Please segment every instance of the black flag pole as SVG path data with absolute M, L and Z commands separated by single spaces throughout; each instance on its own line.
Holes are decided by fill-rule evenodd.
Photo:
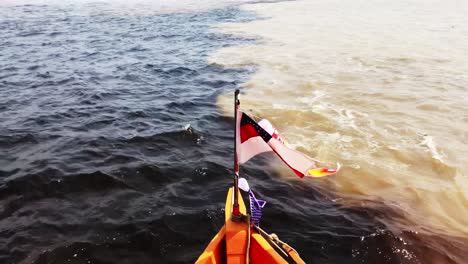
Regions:
M 233 220 L 236 219 L 240 219 L 241 214 L 240 213 L 238 199 L 239 188 L 238 184 L 239 178 L 239 166 L 237 154 L 237 120 L 238 116 L 237 115 L 238 109 L 240 105 L 240 102 L 238 98 L 239 93 L 239 89 L 235 89 L 234 102 L 234 119 L 235 123 L 234 136 L 234 193 L 233 210 L 232 215 L 233 213 Z

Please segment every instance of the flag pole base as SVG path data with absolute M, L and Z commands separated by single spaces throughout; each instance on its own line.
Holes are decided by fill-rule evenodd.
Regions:
M 242 215 L 239 210 L 239 206 L 233 208 L 232 216 L 231 217 L 232 221 L 237 222 L 243 221 L 242 220 Z

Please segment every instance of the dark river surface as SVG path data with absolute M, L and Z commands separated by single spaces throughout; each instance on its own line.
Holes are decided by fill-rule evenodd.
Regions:
M 232 70 L 207 61 L 208 57 L 219 49 L 262 40 L 219 33 L 212 28 L 225 22 L 246 22 L 260 19 L 253 13 L 239 9 L 237 1 L 214 5 L 208 1 L 188 1 L 190 8 L 144 5 L 140 7 L 99 2 L 6 1 L 0 6 L 0 263 L 193 263 L 223 223 L 225 194 L 232 180 L 233 136 L 233 118 L 224 114 L 217 104 L 218 96 L 231 93 L 249 78 L 256 70 L 255 65 Z M 296 248 L 307 263 L 421 263 L 421 256 L 431 250 L 415 245 L 424 239 L 412 233 L 395 235 L 376 220 L 388 214 L 399 214 L 380 206 L 345 208 L 336 203 L 333 195 L 308 180 L 283 181 L 268 164 L 277 158 L 268 155 L 254 159 L 243 167 L 241 172 L 250 182 L 261 198 L 268 201 L 262 221 L 262 226 Z M 414 244 L 405 242 L 401 236 L 411 237 Z

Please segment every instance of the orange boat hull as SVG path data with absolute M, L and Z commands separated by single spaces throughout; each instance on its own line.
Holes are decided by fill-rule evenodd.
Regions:
M 227 263 L 231 264 L 262 263 L 288 263 L 272 246 L 267 240 L 245 221 L 233 221 L 231 216 L 232 214 L 233 188 L 230 188 L 227 195 L 225 213 L 225 224 L 214 237 L 195 263 L 200 264 L 214 264 Z M 246 208 L 241 195 L 239 195 L 239 208 L 242 215 L 246 215 Z M 296 263 L 304 263 L 297 254 L 296 260 L 293 256 L 289 256 L 290 260 L 296 261 Z

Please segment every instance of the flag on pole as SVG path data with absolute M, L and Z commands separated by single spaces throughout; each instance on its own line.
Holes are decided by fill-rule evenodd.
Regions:
M 265 205 L 266 205 L 266 201 L 258 199 L 257 199 L 251 189 L 250 191 L 249 189 L 250 210 L 251 214 L 251 220 L 254 225 L 259 226 L 262 215 L 262 210 Z
M 246 115 L 237 108 L 237 134 L 236 132 L 237 140 L 237 158 L 239 163 L 241 164 L 246 162 L 256 155 L 266 152 L 272 151 L 271 147 L 267 144 L 265 139 L 272 137 L 264 130 L 254 121 L 249 118 L 245 118 Z M 262 130 L 261 134 L 257 132 Z M 260 137 L 264 136 L 265 138 Z
M 258 123 L 251 118 L 246 114 L 242 112 L 238 109 L 237 117 L 238 115 L 237 126 L 237 139 L 238 147 L 236 153 L 239 163 L 244 163 L 253 157 L 259 154 L 270 151 L 274 151 L 283 162 L 295 172 L 301 178 L 305 176 L 312 177 L 321 177 L 335 174 L 340 168 L 339 163 L 337 169 L 319 168 L 316 164 L 318 161 L 300 152 L 289 147 L 287 143 L 273 127 L 269 121 L 264 119 Z
M 240 178 L 239 181 L 239 188 L 246 192 L 248 192 L 249 196 L 250 205 L 251 219 L 253 224 L 257 226 L 259 226 L 261 217 L 262 217 L 262 210 L 265 205 L 266 205 L 266 201 L 262 200 L 256 198 L 247 181 L 245 178 Z

